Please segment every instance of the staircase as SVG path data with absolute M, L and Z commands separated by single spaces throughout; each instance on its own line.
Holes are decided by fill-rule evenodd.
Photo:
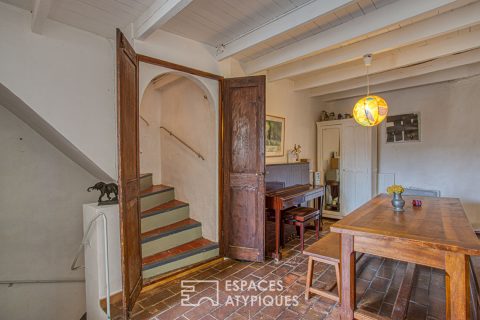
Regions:
M 189 218 L 189 204 L 175 199 L 174 187 L 162 185 L 153 185 L 151 172 L 140 175 L 140 180 L 142 248 L 142 260 L 143 278 L 145 282 L 179 269 L 219 256 L 219 248 L 218 244 L 203 238 L 202 233 L 201 223 Z

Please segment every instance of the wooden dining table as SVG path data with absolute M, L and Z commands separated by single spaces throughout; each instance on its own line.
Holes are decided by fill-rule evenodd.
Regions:
M 456 198 L 410 197 L 404 196 L 406 202 L 405 211 L 400 213 L 394 212 L 391 202 L 391 196 L 380 194 L 341 220 L 331 226 L 331 231 L 341 233 L 341 296 L 340 319 L 372 319 L 371 315 L 367 315 L 361 310 L 356 310 L 355 293 L 355 251 L 445 270 L 446 278 L 446 318 L 458 320 L 468 319 L 470 315 L 469 308 L 469 255 L 480 255 L 480 242 L 467 218 L 460 200 Z M 411 202 L 414 198 L 422 201 L 422 207 L 414 207 Z

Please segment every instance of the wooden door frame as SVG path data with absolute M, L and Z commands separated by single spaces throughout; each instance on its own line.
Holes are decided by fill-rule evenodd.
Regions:
M 127 319 L 141 291 L 143 283 L 141 260 L 141 241 L 139 185 L 139 132 L 138 119 L 132 119 L 124 114 L 126 110 L 133 110 L 129 104 L 133 101 L 134 113 L 133 117 L 138 117 L 139 108 L 138 103 L 138 64 L 135 51 L 123 34 L 117 28 L 116 33 L 116 69 L 117 75 L 116 79 L 117 91 L 117 125 L 118 179 L 118 195 L 119 201 L 121 253 L 122 287 L 123 313 Z M 131 159 L 125 157 L 125 149 L 133 145 L 137 154 L 135 161 L 136 165 L 129 168 Z M 131 141 L 125 141 L 125 137 L 130 136 L 126 134 L 126 127 L 132 120 L 136 131 L 136 138 Z M 135 71 L 131 73 L 129 79 L 126 64 L 133 64 Z M 130 264 L 135 263 L 138 259 L 141 265 L 136 265 L 130 270 Z M 130 272 L 133 268 L 135 283 L 131 283 L 132 278 Z M 135 212 L 130 212 L 134 207 L 129 205 L 135 200 Z M 128 79 L 134 82 L 134 88 L 128 83 Z M 135 213 L 134 220 L 129 219 Z M 134 177 L 130 171 L 133 167 Z M 134 236 L 138 238 L 136 243 Z M 126 164 L 124 167 L 124 159 Z
M 223 76 L 218 75 L 193 68 L 177 64 L 156 58 L 140 54 L 136 54 L 137 60 L 137 64 L 141 62 L 167 68 L 178 71 L 205 78 L 216 80 L 218 81 L 218 103 L 219 107 L 218 114 L 219 118 L 218 135 L 218 198 L 218 230 L 219 256 L 224 258 L 223 217 L 224 214 L 223 209 L 223 152 L 224 132 L 223 109 L 223 102 L 222 97 L 224 78 Z M 140 98 L 140 92 L 138 94 Z

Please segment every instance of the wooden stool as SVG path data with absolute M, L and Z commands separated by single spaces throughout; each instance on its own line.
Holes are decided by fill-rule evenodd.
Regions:
M 319 240 L 320 216 L 320 212 L 317 208 L 301 207 L 293 207 L 293 208 L 285 210 L 285 216 L 284 223 L 296 226 L 299 230 L 300 239 L 301 245 L 301 250 L 303 253 L 304 247 L 304 233 L 305 227 L 311 220 L 315 220 L 316 239 Z
M 341 294 L 340 289 L 341 278 L 340 269 L 340 234 L 336 233 L 330 233 L 318 241 L 317 241 L 306 249 L 303 253 L 308 256 L 308 266 L 306 284 L 305 299 L 309 300 L 311 292 L 335 301 L 339 302 Z M 335 267 L 338 292 L 338 296 L 334 295 L 328 290 L 324 290 L 312 287 L 313 274 L 314 268 L 314 261 L 325 263 Z M 332 286 L 330 290 L 334 287 Z

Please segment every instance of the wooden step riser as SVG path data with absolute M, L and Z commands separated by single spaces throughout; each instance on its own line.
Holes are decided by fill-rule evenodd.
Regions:
M 162 227 L 184 220 L 189 218 L 189 209 L 188 205 L 183 207 L 180 207 L 172 210 L 149 216 L 141 219 L 141 229 L 142 233 L 143 233 Z
M 170 190 L 165 191 L 158 193 L 152 194 L 142 197 L 141 198 L 141 211 L 145 211 L 150 209 L 154 207 L 165 203 L 169 201 L 174 200 L 175 197 L 173 188 Z
M 141 176 L 140 179 L 140 191 L 146 190 L 147 189 L 153 186 L 153 179 L 152 175 L 147 175 L 145 176 Z
M 151 241 L 142 244 L 142 257 L 150 256 L 159 252 L 163 251 L 179 246 L 188 242 L 193 241 L 202 237 L 202 230 L 201 225 L 196 226 L 196 227 L 185 230 Z
M 203 252 L 181 259 L 150 269 L 143 271 L 143 278 L 145 279 L 161 275 L 172 271 L 181 268 L 211 259 L 219 255 L 219 248 L 214 248 L 214 249 Z

